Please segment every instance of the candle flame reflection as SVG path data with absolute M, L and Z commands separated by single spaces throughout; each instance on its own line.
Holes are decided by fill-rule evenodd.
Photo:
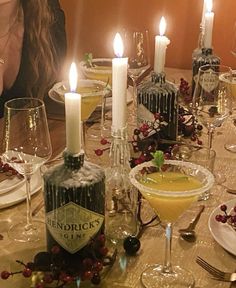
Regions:
M 159 30 L 160 36 L 163 36 L 165 34 L 166 28 L 166 21 L 164 17 L 162 15 L 159 26 Z
M 75 92 L 77 87 L 77 82 L 78 76 L 77 72 L 76 65 L 73 61 L 70 67 L 69 76 L 69 80 L 70 90 L 71 92 Z
M 124 52 L 124 48 L 122 39 L 119 33 L 116 33 L 113 44 L 114 52 L 117 57 L 122 57 Z

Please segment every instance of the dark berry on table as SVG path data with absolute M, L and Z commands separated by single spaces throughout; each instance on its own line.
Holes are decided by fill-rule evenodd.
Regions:
M 104 145 L 108 144 L 108 141 L 104 138 L 102 138 L 100 142 L 103 146 Z
M 91 283 L 95 285 L 99 285 L 101 281 L 101 278 L 99 273 L 94 273 L 94 274 L 91 280 Z
M 52 275 L 48 273 L 45 273 L 44 278 L 43 279 L 45 283 L 50 284 L 54 281 L 52 280 L 54 280 Z
M 223 212 L 227 211 L 227 206 L 224 204 L 220 206 L 221 211 L 225 211 Z
M 98 272 L 99 272 L 103 269 L 103 265 L 101 261 L 95 261 L 93 265 L 93 271 Z
M 61 250 L 59 246 L 58 245 L 54 245 L 51 249 L 51 253 L 54 254 L 59 254 Z
M 197 142 L 198 145 L 202 145 L 204 143 L 202 141 L 198 139 Z
M 32 274 L 32 270 L 28 268 L 25 268 L 22 272 L 23 276 L 27 278 L 31 276 Z
M 221 219 L 222 224 L 223 223 L 226 223 L 228 218 L 226 215 L 223 215 Z
M 135 129 L 134 131 L 134 135 L 139 135 L 140 134 L 140 130 L 139 129 Z
M 217 222 L 221 222 L 222 216 L 223 215 L 217 215 L 216 214 L 215 219 Z
M 97 156 L 101 156 L 103 154 L 103 150 L 101 149 L 97 149 L 96 148 L 95 153 Z
M 204 127 L 200 124 L 199 125 L 198 123 L 197 128 L 200 132 L 203 128 Z
M 2 271 L 1 274 L 1 278 L 4 280 L 8 279 L 11 274 L 10 272 L 6 271 Z
M 184 136 L 190 136 L 194 131 L 194 126 L 192 125 L 185 125 L 184 130 L 183 128 L 183 132 Z
M 132 236 L 128 236 L 124 241 L 123 245 L 124 249 L 128 255 L 135 255 L 138 250 L 139 250 L 141 245 L 140 240 L 136 237 Z

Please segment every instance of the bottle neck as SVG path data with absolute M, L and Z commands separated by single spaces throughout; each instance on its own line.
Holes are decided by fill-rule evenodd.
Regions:
M 213 53 L 213 49 L 211 48 L 202 48 L 202 54 L 206 56 L 214 54 Z
M 165 78 L 166 76 L 164 72 L 158 73 L 153 72 L 151 76 L 151 80 L 153 83 L 157 83 L 161 84 L 165 83 L 166 79 Z
M 72 154 L 65 150 L 63 154 L 64 161 L 64 165 L 69 169 L 76 170 L 78 170 L 83 166 L 84 162 L 84 154 L 83 152 L 79 154 Z
M 127 129 L 128 128 L 124 127 L 120 129 L 112 129 L 112 138 L 110 150 L 110 154 L 111 166 L 114 167 L 120 166 L 125 166 L 130 167 L 129 160 L 130 162 L 130 147 L 128 141 L 128 136 Z

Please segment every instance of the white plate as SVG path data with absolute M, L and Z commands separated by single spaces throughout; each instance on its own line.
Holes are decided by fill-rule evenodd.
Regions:
M 22 185 L 24 184 L 25 180 L 24 178 L 19 178 L 16 176 L 12 177 L 8 176 L 10 177 L 0 182 L 0 195 L 4 194 L 16 188 L 18 188 Z
M 214 210 L 209 217 L 208 226 L 211 233 L 216 242 L 220 245 L 226 250 L 230 253 L 236 256 L 236 244 L 235 246 L 236 240 L 236 231 L 234 231 L 232 227 L 231 228 L 228 224 L 224 224 L 215 220 L 215 216 L 218 214 L 222 214 L 223 216 L 223 212 L 220 210 L 220 206 L 223 204 L 227 205 L 228 209 L 226 210 L 229 211 L 236 205 L 236 198 L 232 199 L 227 202 L 223 203 L 216 208 Z
M 64 100 L 58 92 L 59 91 L 61 91 L 62 82 L 58 82 L 60 83 L 56 83 L 49 91 L 48 94 L 51 99 L 56 102 L 60 104 L 64 105 Z M 132 89 L 127 89 L 127 104 L 130 104 L 132 102 L 133 98 L 132 93 Z M 111 108 L 112 106 L 112 97 L 109 97 L 109 95 L 106 99 L 106 106 L 107 108 Z M 99 104 L 98 107 L 101 107 L 101 104 Z
M 23 186 L 16 188 L 10 192 L 2 195 L 0 195 L 0 209 L 6 208 L 10 206 L 14 205 L 26 199 L 26 189 L 25 185 L 21 185 Z M 41 189 L 43 181 L 42 182 L 42 178 L 39 168 L 36 173 L 32 176 L 31 181 L 31 195 L 35 194 L 35 193 Z

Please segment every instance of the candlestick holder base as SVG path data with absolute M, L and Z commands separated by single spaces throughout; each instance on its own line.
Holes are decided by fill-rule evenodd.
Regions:
M 132 235 L 136 235 L 138 228 L 137 214 L 138 204 L 138 192 L 129 181 L 130 163 L 129 164 L 130 157 L 130 147 L 128 141 L 127 128 L 115 129 L 112 126 L 112 137 L 110 149 L 110 166 L 106 171 L 106 198 L 105 229 L 107 238 L 114 244 L 122 244 L 125 238 Z
M 139 126 L 146 123 L 150 126 L 150 123 L 154 123 L 159 116 L 166 122 L 166 126 L 161 130 L 161 137 L 167 139 L 176 140 L 178 132 L 178 96 L 179 92 L 177 87 L 172 83 L 166 80 L 165 73 L 157 73 L 153 72 L 151 76 L 151 80 L 147 80 L 138 86 L 138 120 Z

